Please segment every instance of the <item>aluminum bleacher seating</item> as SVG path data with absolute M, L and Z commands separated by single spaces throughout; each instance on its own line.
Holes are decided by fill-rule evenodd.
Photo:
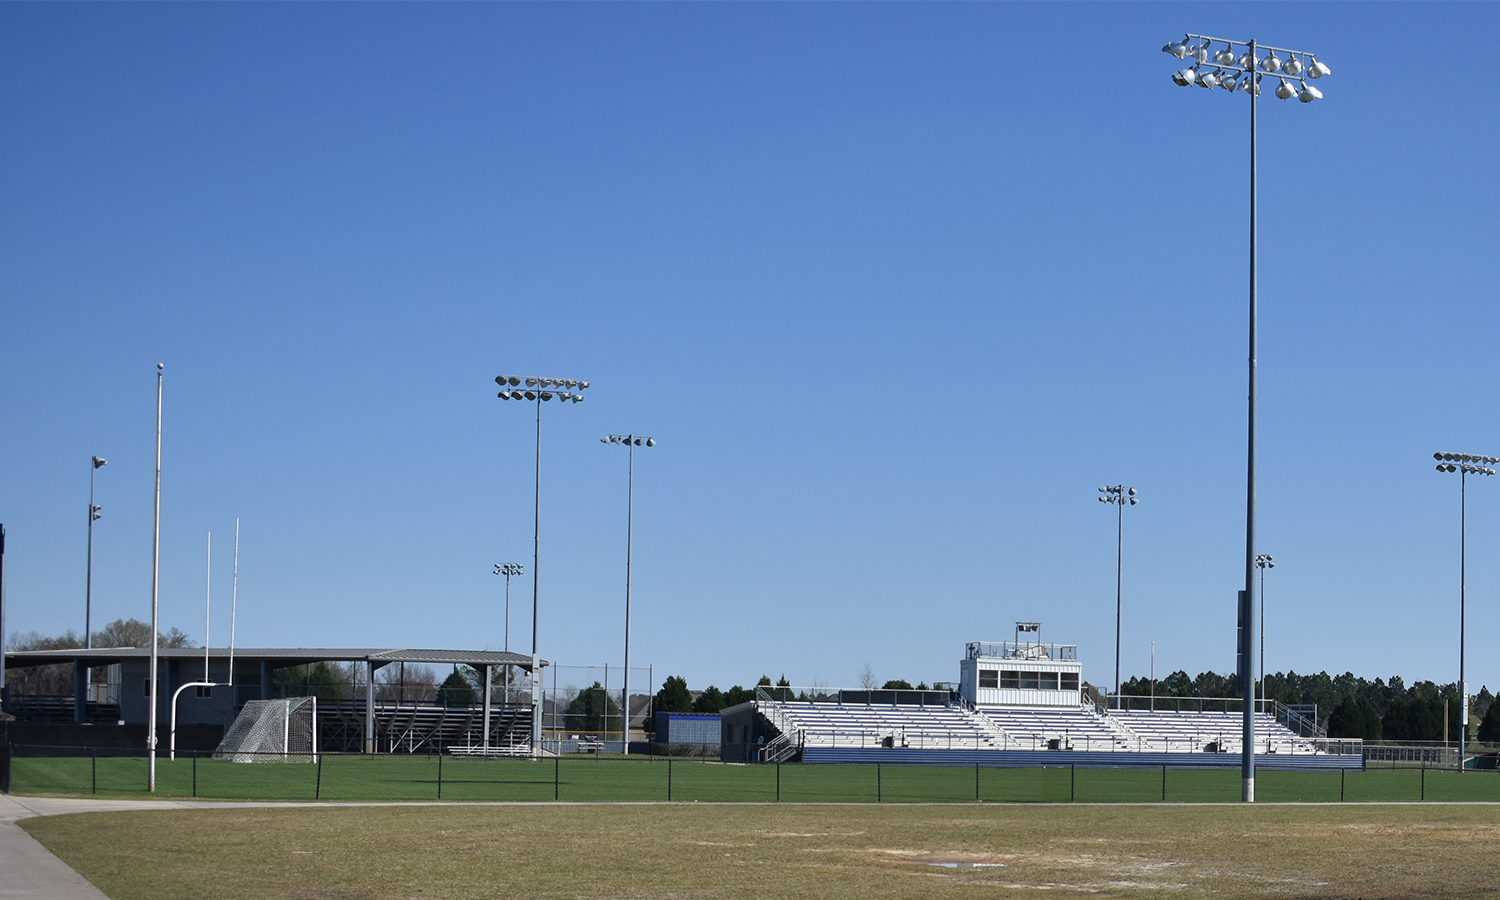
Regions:
M 1109 715 L 1120 721 L 1146 741 L 1150 749 L 1171 752 L 1241 752 L 1243 720 L 1241 711 L 1186 711 L 1111 710 Z M 1300 737 L 1266 713 L 1256 713 L 1256 753 L 1314 754 L 1317 750 L 1311 741 Z
M 838 748 L 875 747 L 899 747 L 919 749 L 1018 749 L 1019 745 L 993 724 L 959 706 L 923 706 L 791 701 L 778 701 L 775 705 L 783 721 L 800 732 L 801 746 Z
M 980 712 L 1021 744 L 1023 749 L 1045 750 L 1054 749 L 1091 751 L 1142 750 L 1142 740 L 1128 728 L 1102 715 L 1091 706 L 1051 707 L 1023 707 L 983 707 Z

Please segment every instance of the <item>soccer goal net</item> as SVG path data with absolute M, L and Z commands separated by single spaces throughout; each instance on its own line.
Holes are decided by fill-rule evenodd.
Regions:
M 303 697 L 280 700 L 259 700 L 246 703 L 213 755 L 215 759 L 225 759 L 237 762 L 316 762 L 316 697 Z

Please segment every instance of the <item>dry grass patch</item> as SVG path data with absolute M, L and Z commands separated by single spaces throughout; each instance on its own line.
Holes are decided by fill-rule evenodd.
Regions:
M 406 898 L 817 898 L 823 900 L 1061 896 L 1347 898 L 1500 897 L 1500 808 L 1469 806 L 1308 806 L 1304 807 L 1158 806 L 669 806 L 488 806 L 186 810 L 86 814 L 27 820 L 26 829 L 116 900 Z

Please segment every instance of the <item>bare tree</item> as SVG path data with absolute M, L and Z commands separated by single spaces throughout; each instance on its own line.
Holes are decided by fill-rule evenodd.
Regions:
M 866 662 L 861 669 L 858 676 L 861 687 L 866 690 L 874 690 L 880 686 L 870 662 Z

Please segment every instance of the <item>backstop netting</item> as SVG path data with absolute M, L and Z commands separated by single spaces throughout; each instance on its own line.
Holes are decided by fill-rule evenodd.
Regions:
M 316 762 L 316 697 L 304 697 L 279 700 L 248 701 L 213 754 L 213 758 L 230 760 L 234 762 Z

